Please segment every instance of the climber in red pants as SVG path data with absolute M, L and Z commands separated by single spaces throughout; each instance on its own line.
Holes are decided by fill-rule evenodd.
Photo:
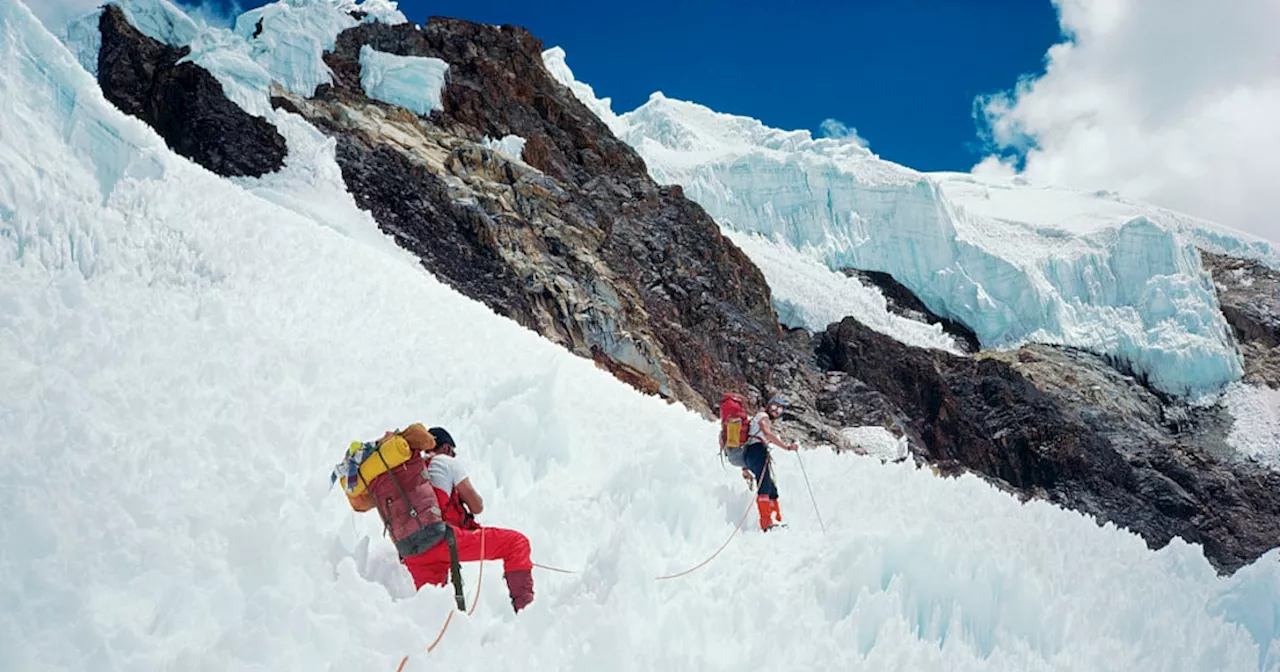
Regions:
M 454 441 L 447 431 L 437 426 L 427 430 L 435 439 L 435 448 L 425 453 L 427 477 L 436 492 L 444 521 L 455 529 L 456 545 L 459 561 L 503 560 L 505 578 L 514 610 L 518 612 L 530 604 L 534 597 L 530 544 L 526 536 L 515 530 L 492 527 L 481 527 L 474 517 L 483 511 L 483 501 L 472 485 L 462 465 L 456 458 Z M 450 566 L 449 550 L 445 544 L 438 544 L 425 552 L 403 558 L 403 562 L 412 575 L 416 589 L 426 584 L 441 585 L 447 583 Z

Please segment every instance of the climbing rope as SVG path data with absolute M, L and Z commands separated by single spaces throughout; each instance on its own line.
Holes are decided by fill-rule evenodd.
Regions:
M 691 573 L 699 569 L 708 564 L 724 550 L 741 529 L 755 504 L 753 499 L 746 510 L 731 534 L 719 548 L 709 557 L 697 565 L 687 570 L 673 574 L 655 577 L 655 580 L 666 580 L 680 577 Z M 756 491 L 758 494 L 758 485 Z
M 480 527 L 480 564 L 475 593 L 472 600 L 472 606 L 467 612 L 468 617 L 472 615 L 477 607 L 484 574 L 485 550 L 485 528 Z M 450 625 L 456 611 L 451 609 L 436 637 L 426 649 L 426 653 L 431 653 L 438 646 Z M 395 672 L 402 672 L 409 659 L 408 654 L 402 658 Z
M 575 571 L 558 568 L 537 563 L 532 563 L 535 568 L 537 568 L 559 573 L 568 574 L 578 574 Z
M 673 574 L 655 577 L 655 580 L 666 580 L 685 576 L 707 565 L 721 553 L 736 536 L 749 516 L 756 503 L 764 478 L 769 474 L 772 464 L 771 456 L 766 453 L 766 462 L 760 477 L 757 481 L 753 494 L 753 499 L 749 502 L 748 507 L 730 535 L 720 547 L 710 556 L 702 562 L 687 570 Z
M 476 591 L 472 601 L 472 605 L 466 614 L 471 617 L 478 605 L 478 600 L 481 589 L 483 578 L 484 563 L 486 559 L 485 552 L 485 528 L 480 527 L 480 566 L 478 572 Z
M 772 468 L 772 460 L 770 455 L 753 491 L 753 499 L 729 536 L 713 554 L 698 564 L 686 570 L 672 574 L 655 577 L 654 580 L 668 580 L 688 575 L 709 564 L 725 549 L 741 530 L 756 503 L 755 498 L 759 496 L 759 490 L 765 477 Z M 480 553 L 481 561 L 475 595 L 472 601 L 471 609 L 466 612 L 468 616 L 472 615 L 477 607 L 483 576 L 484 556 L 484 528 L 481 528 L 481 548 Z M 455 611 L 451 610 L 445 620 L 437 636 L 425 651 L 430 654 L 439 644 L 452 621 Z M 573 575 L 578 572 L 532 562 L 533 567 L 559 573 Z M 410 657 L 404 656 L 395 672 L 402 672 Z M 807 473 L 805 477 L 807 483 Z

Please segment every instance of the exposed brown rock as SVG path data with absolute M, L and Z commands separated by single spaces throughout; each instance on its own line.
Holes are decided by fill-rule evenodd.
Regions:
M 356 201 L 442 280 L 608 369 L 633 385 L 709 412 L 723 389 L 780 386 L 804 368 L 805 351 L 783 345 L 762 273 L 719 232 L 710 217 L 678 189 L 654 185 L 639 157 L 550 75 L 541 64 L 541 43 L 521 28 L 489 26 L 433 17 L 425 28 L 367 23 L 344 32 L 327 58 L 335 83 L 312 100 L 280 99 L 338 140 L 338 161 Z M 424 119 L 406 117 L 407 112 L 367 99 L 359 85 L 359 50 L 365 45 L 392 54 L 443 58 L 450 66 L 441 110 Z M 523 156 L 518 160 L 476 145 L 485 136 L 499 138 L 512 133 L 527 139 Z
M 1245 361 L 1245 381 L 1280 389 L 1280 273 L 1257 262 L 1200 251 L 1205 269 L 1212 273 L 1222 313 L 1235 334 Z

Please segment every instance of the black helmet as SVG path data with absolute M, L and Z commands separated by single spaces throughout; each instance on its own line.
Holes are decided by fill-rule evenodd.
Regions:
M 456 448 L 457 446 L 452 437 L 443 427 L 433 427 L 427 430 L 436 440 L 437 446 L 444 444 L 448 444 Z

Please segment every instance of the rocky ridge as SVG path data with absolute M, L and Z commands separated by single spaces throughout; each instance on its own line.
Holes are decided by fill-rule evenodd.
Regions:
M 1239 259 L 1201 251 L 1202 262 L 1213 278 L 1223 313 L 1233 331 L 1244 357 L 1246 382 L 1280 388 L 1280 273 L 1254 261 Z

